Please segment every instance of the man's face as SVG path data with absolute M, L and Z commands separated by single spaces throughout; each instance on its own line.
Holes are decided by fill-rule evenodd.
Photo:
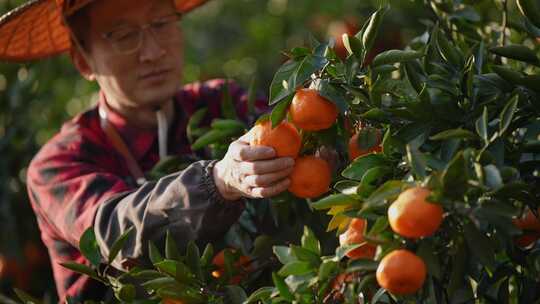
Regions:
M 116 104 L 123 107 L 138 108 L 155 108 L 160 106 L 170 99 L 178 89 L 181 83 L 183 59 L 183 46 L 181 31 L 178 25 L 174 27 L 166 39 L 155 36 L 150 27 L 143 31 L 140 47 L 137 51 L 127 54 L 119 53 L 115 47 L 123 38 L 126 31 L 145 25 L 175 14 L 173 1 L 167 0 L 98 0 L 88 8 L 89 26 L 85 43 L 88 55 L 88 64 L 91 70 L 91 75 L 95 78 L 106 95 L 108 99 L 113 99 Z

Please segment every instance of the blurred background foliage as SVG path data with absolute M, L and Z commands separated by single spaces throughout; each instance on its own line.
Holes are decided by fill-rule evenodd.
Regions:
M 41 242 L 36 222 L 27 198 L 25 182 L 26 169 L 31 159 L 41 146 L 59 130 L 63 122 L 92 105 L 96 101 L 97 85 L 81 78 L 66 55 L 41 61 L 22 64 L 0 62 L 0 191 L 0 293 L 11 295 L 14 285 L 35 295 L 55 299 L 55 290 L 46 251 Z M 254 81 L 257 89 L 266 93 L 274 73 L 285 59 L 281 51 L 308 44 L 311 34 L 319 39 L 340 38 L 343 32 L 355 33 L 373 10 L 379 6 L 379 0 L 342 0 L 324 1 L 302 0 L 215 0 L 195 12 L 186 16 L 182 22 L 186 45 L 184 76 L 185 82 L 221 77 L 233 78 L 246 88 Z M 432 13 L 420 6 L 425 0 L 389 1 L 392 8 L 386 18 L 375 46 L 375 51 L 402 47 L 404 42 L 410 41 L 425 31 L 424 19 Z M 471 21 L 487 25 L 483 30 L 498 36 L 501 22 L 501 10 L 503 3 L 515 7 L 514 1 L 500 0 L 495 7 L 492 1 L 462 1 L 474 5 L 474 9 L 459 12 Z M 4 13 L 25 1 L 0 0 L 0 13 Z M 510 31 L 510 42 L 518 34 Z M 508 24 L 512 25 L 514 16 L 510 15 Z

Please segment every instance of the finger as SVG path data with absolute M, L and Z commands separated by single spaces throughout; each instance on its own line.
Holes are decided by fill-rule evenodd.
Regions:
M 293 167 L 286 168 L 286 169 L 262 175 L 249 175 L 242 181 L 250 187 L 256 188 L 257 187 L 267 187 L 288 176 L 289 176 L 293 169 Z
M 247 176 L 250 175 L 262 175 L 283 170 L 287 169 L 294 166 L 294 159 L 287 157 L 283 157 L 285 158 L 280 158 L 268 160 L 260 160 L 251 162 L 247 161 L 240 163 L 240 171 Z
M 259 187 L 251 189 L 251 196 L 255 198 L 266 198 L 274 196 L 279 194 L 287 190 L 290 184 L 290 179 L 287 178 L 271 186 L 267 187 Z
M 266 159 L 270 159 L 275 157 L 275 151 L 271 147 L 263 146 L 251 146 L 245 143 L 236 141 L 230 145 L 229 150 L 233 159 L 237 161 L 253 161 Z

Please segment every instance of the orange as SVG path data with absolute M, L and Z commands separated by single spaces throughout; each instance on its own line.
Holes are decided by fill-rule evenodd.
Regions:
M 235 268 L 239 270 L 240 274 L 233 276 L 228 283 L 233 284 L 239 284 L 245 276 L 247 272 L 251 271 L 250 263 L 251 261 L 249 257 L 242 255 L 238 259 L 234 264 Z M 225 255 L 224 257 L 225 250 L 221 250 L 218 254 L 215 255 L 212 261 L 213 264 L 219 268 L 211 273 L 214 278 L 218 278 L 222 277 L 225 273 Z M 228 249 L 233 253 L 237 250 L 234 249 Z
M 302 198 L 314 198 L 323 194 L 329 190 L 331 179 L 331 169 L 329 164 L 321 158 L 314 156 L 304 156 L 298 158 L 289 177 L 291 182 L 288 189 L 292 193 L 296 196 Z
M 426 198 L 431 194 L 431 190 L 421 187 L 414 187 L 403 191 L 388 209 L 388 220 L 393 231 L 404 237 L 415 238 L 425 237 L 434 234 L 439 227 L 443 219 L 443 209 L 440 205 L 426 201 Z
M 329 128 L 336 121 L 338 113 L 336 105 L 320 95 L 317 90 L 311 89 L 300 89 L 296 92 L 289 109 L 289 114 L 292 122 L 299 128 L 308 131 L 317 131 Z
M 340 245 L 347 245 L 363 243 L 365 242 L 364 238 L 364 234 L 366 227 L 367 223 L 365 219 L 354 218 L 349 225 L 347 231 L 340 236 Z M 346 255 L 351 259 L 355 259 L 366 258 L 371 259 L 374 257 L 376 250 L 376 246 L 366 243 L 353 250 L 349 251 Z
M 527 208 L 527 213 L 526 211 L 525 215 L 520 218 L 516 219 L 513 220 L 515 226 L 523 230 L 531 231 L 540 232 L 540 220 L 535 216 L 531 210 Z M 540 208 L 538 210 L 540 213 Z
M 176 299 L 166 298 L 165 297 L 162 301 L 163 304 L 184 304 L 184 302 L 180 300 Z
M 265 146 L 272 147 L 276 153 L 276 157 L 290 157 L 295 158 L 297 157 L 301 147 L 301 138 L 296 128 L 290 123 L 284 121 L 272 129 L 272 125 L 270 120 L 266 120 L 266 121 L 258 123 L 252 128 L 252 136 L 250 142 L 250 146 Z
M 539 219 L 535 216 L 531 210 L 527 208 L 526 213 L 521 217 L 513 220 L 514 225 L 520 229 L 523 230 L 523 234 L 515 239 L 514 243 L 520 247 L 524 248 L 528 247 L 537 241 L 540 237 L 540 223 Z M 540 208 L 538 211 L 540 212 Z
M 335 42 L 334 50 L 335 50 L 337 56 L 343 60 L 348 56 L 348 52 L 343 42 L 342 38 L 343 34 L 348 34 L 349 36 L 353 36 L 359 31 L 358 26 L 354 19 L 349 19 L 351 20 L 347 20 L 341 21 L 342 20 L 335 21 L 329 24 L 327 32 L 328 36 L 334 38 Z
M 359 142 L 358 141 L 358 133 L 354 134 L 350 139 L 348 144 L 348 148 L 349 156 L 350 160 L 353 160 L 360 156 L 362 156 L 373 152 L 378 153 L 382 151 L 382 146 L 380 145 L 381 141 L 381 134 L 380 130 L 377 130 L 377 144 L 374 146 L 366 149 L 365 147 L 360 146 Z
M 426 274 L 426 266 L 422 259 L 415 254 L 407 250 L 402 249 L 393 251 L 384 257 L 379 264 L 376 273 L 376 278 L 379 285 L 395 295 L 409 295 L 418 291 L 422 286 L 425 280 Z

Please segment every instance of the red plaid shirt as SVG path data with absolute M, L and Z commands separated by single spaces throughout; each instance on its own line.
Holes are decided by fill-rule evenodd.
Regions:
M 97 106 L 65 123 L 60 132 L 53 137 L 34 158 L 28 170 L 28 192 L 41 232 L 42 239 L 49 251 L 59 297 L 62 303 L 67 295 L 78 300 L 99 299 L 104 296 L 104 287 L 86 276 L 80 275 L 61 266 L 60 263 L 70 261 L 90 265 L 78 250 L 78 242 L 83 232 L 93 224 L 96 211 L 101 203 L 120 193 L 137 189 L 123 158 L 112 146 L 100 126 Z M 169 155 L 192 154 L 186 136 L 186 126 L 190 116 L 201 107 L 208 106 L 208 111 L 204 123 L 208 124 L 212 119 L 220 116 L 223 80 L 214 80 L 203 83 L 196 83 L 185 86 L 174 98 L 176 110 L 175 117 L 169 132 Z M 143 171 L 149 171 L 159 160 L 157 133 L 155 130 L 142 130 L 127 124 L 124 118 L 109 110 L 108 119 L 124 140 Z M 243 91 L 232 83 L 229 88 L 240 118 L 247 122 L 247 98 Z M 257 100 L 257 108 L 264 108 L 265 100 Z M 99 104 L 105 105 L 104 95 L 100 94 Z

